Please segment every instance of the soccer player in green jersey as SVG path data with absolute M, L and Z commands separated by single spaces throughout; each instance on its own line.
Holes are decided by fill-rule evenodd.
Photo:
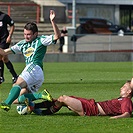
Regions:
M 7 55 L 12 53 L 16 54 L 21 52 L 24 56 L 26 64 L 26 66 L 22 72 L 19 76 L 15 84 L 13 84 L 13 85 L 7 98 L 7 99 L 2 102 L 0 106 L 2 110 L 9 111 L 12 103 L 20 103 L 19 98 L 18 100 L 19 95 L 25 94 L 31 92 L 29 93 L 37 92 L 40 87 L 44 81 L 43 68 L 43 59 L 45 55 L 47 48 L 48 45 L 55 44 L 56 40 L 58 40 L 60 37 L 60 31 L 54 20 L 55 20 L 55 12 L 52 10 L 50 10 L 50 20 L 54 31 L 54 35 L 45 36 L 47 35 L 38 36 L 38 29 L 37 25 L 33 22 L 28 22 L 24 27 L 24 40 L 19 41 L 19 42 L 10 48 L 3 50 L 4 49 L 0 49 L 0 55 Z M 42 98 L 50 101 L 51 99 L 50 95 L 49 94 L 45 89 L 41 94 L 33 96 L 35 99 L 38 98 Z

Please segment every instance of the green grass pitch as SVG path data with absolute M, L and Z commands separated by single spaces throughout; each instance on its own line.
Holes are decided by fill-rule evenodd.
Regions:
M 130 79 L 133 75 L 133 67 L 132 62 L 74 62 L 72 63 L 69 62 L 65 63 L 44 63 L 45 81 L 39 91 L 41 91 L 46 87 L 50 93 L 55 98 L 63 94 L 68 95 L 73 95 L 82 97 L 87 98 L 95 98 L 96 101 L 100 101 L 115 98 L 119 96 L 119 91 L 120 87 L 124 84 L 126 80 Z M 108 116 L 101 117 L 99 116 L 88 117 L 86 116 L 84 117 L 78 116 L 66 108 L 62 108 L 59 112 L 53 115 L 49 116 L 38 116 L 33 114 L 31 115 L 19 115 L 16 111 L 16 105 L 12 105 L 11 111 L 7 112 L 0 110 L 0 133 L 27 133 L 25 132 L 32 133 L 68 133 L 133 133 L 133 117 L 129 118 L 110 120 Z M 11 82 L 11 75 L 5 66 L 5 81 L 0 87 L 0 101 L 4 100 L 7 96 L 9 92 L 12 85 Z M 25 65 L 24 63 L 13 63 L 16 70 L 18 74 L 21 72 Z

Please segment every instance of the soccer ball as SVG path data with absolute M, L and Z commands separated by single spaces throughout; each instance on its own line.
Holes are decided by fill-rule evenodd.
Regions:
M 27 106 L 25 105 L 19 105 L 18 104 L 17 109 L 18 114 L 23 115 L 29 114 L 28 113 Z

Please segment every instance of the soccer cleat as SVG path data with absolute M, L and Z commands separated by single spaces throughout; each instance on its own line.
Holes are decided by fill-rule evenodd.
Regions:
M 0 77 L 0 84 L 1 84 L 5 81 L 4 78 L 5 77 Z
M 12 77 L 12 84 L 16 83 L 18 76 L 16 77 Z
M 28 114 L 31 114 L 34 109 L 34 103 L 27 98 L 25 100 L 26 107 L 27 105 L 27 110 Z
M 11 106 L 3 102 L 2 102 L 0 106 L 0 108 L 8 112 L 10 110 Z
M 40 93 L 42 94 L 42 98 L 43 100 L 52 101 L 52 97 L 49 92 L 45 89 Z

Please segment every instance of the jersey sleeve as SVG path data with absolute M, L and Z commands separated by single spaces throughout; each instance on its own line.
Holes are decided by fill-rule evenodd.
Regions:
M 130 99 L 125 99 L 123 103 L 122 102 L 121 107 L 122 113 L 128 112 L 128 113 L 132 114 L 133 107 L 132 102 Z
M 8 25 L 12 26 L 14 25 L 14 21 L 9 17 L 11 16 L 6 15 L 5 20 L 6 18 L 7 24 L 10 24 Z
M 10 48 L 13 53 L 15 54 L 22 53 L 22 49 L 24 44 L 24 40 L 21 41 L 17 43 L 13 46 Z
M 53 38 L 55 36 L 51 35 L 47 36 L 42 35 L 41 38 L 41 43 L 45 46 L 52 45 L 50 44 L 55 44 L 55 42 Z
M 18 45 L 17 44 L 15 45 L 10 48 L 13 53 L 16 54 L 21 52 Z

